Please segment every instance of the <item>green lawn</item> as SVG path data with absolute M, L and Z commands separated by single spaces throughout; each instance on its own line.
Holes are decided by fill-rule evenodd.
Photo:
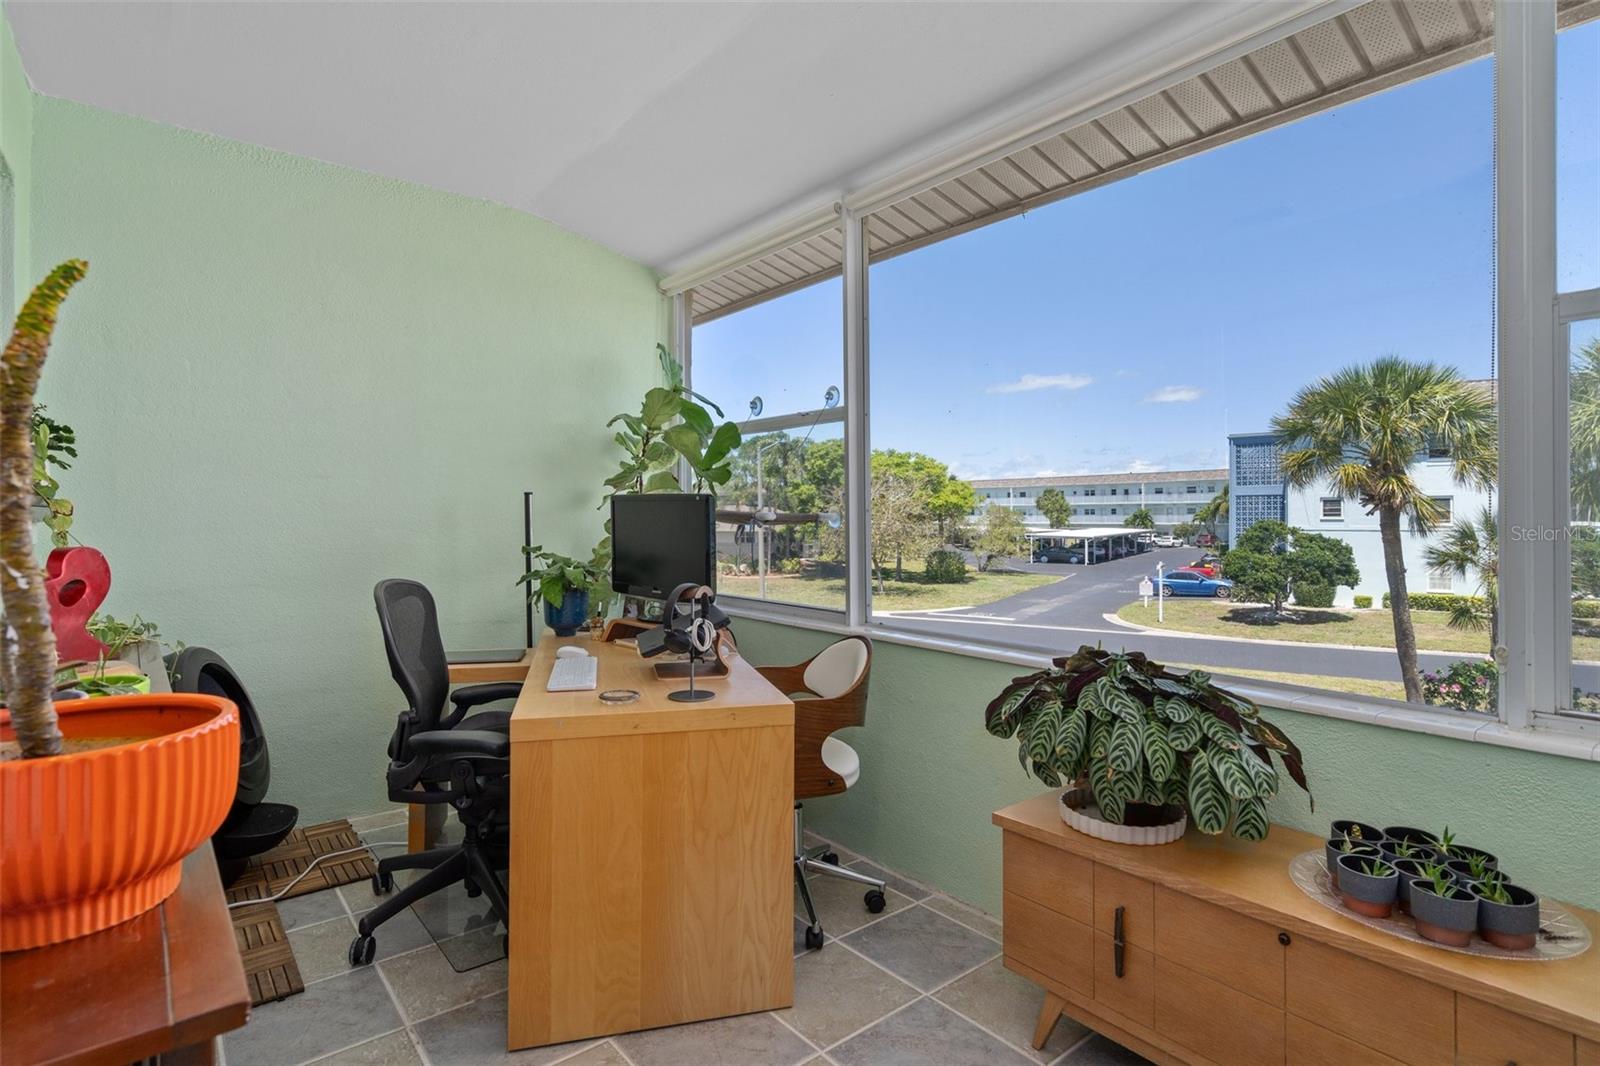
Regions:
M 1290 673 L 1233 667 L 1219 668 L 1202 664 L 1169 664 L 1170 668 L 1185 669 L 1195 668 L 1217 673 L 1257 679 L 1404 701 L 1404 689 L 1401 682 L 1327 675 Z
M 884 591 L 873 585 L 873 606 L 875 611 L 899 611 L 985 605 L 1019 592 L 1049 584 L 1062 579 L 1047 575 L 995 572 L 979 573 L 969 568 L 965 582 L 957 584 L 931 584 L 924 580 L 922 562 L 906 563 L 903 580 L 896 580 L 893 569 L 887 570 Z M 841 577 L 805 578 L 794 575 L 769 574 L 767 581 L 767 599 L 774 601 L 842 609 L 845 603 L 845 580 Z M 755 576 L 718 574 L 718 593 L 759 598 L 759 578 Z
M 1243 638 L 1393 648 L 1394 642 L 1391 614 L 1385 609 L 1292 609 L 1286 618 L 1275 623 L 1263 622 L 1264 609 L 1257 605 L 1199 598 L 1167 600 L 1164 622 L 1158 622 L 1156 604 L 1146 607 L 1134 602 L 1118 610 L 1118 618 L 1151 628 Z M 1412 617 L 1419 651 L 1488 653 L 1488 631 L 1467 631 L 1449 627 L 1445 611 L 1412 611 Z M 1574 659 L 1591 660 L 1600 658 L 1600 637 L 1573 637 Z

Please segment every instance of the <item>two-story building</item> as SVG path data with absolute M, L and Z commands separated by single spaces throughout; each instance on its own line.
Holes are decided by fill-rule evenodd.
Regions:
M 1278 435 L 1270 432 L 1230 434 L 1228 483 L 1230 487 L 1229 543 L 1236 543 L 1238 535 L 1257 521 L 1274 519 L 1303 530 L 1335 537 L 1351 545 L 1361 579 L 1356 588 L 1338 587 L 1335 605 L 1350 606 L 1355 595 L 1371 595 L 1376 606 L 1388 590 L 1377 514 L 1370 514 L 1355 500 L 1342 497 L 1327 483 L 1296 488 L 1285 483 L 1281 466 L 1282 449 Z M 1436 531 L 1424 536 L 1407 523 L 1401 528 L 1408 589 L 1412 592 L 1476 593 L 1475 579 L 1428 568 L 1424 551 L 1455 518 L 1473 519 L 1493 502 L 1491 492 L 1455 482 L 1449 455 L 1442 451 L 1417 456 L 1410 474 L 1446 515 Z
M 1138 472 L 970 480 L 979 501 L 973 515 L 980 520 L 991 504 L 1015 509 L 1029 527 L 1048 528 L 1051 524 L 1037 506 L 1038 496 L 1051 487 L 1060 491 L 1072 508 L 1069 526 L 1099 527 L 1120 526 L 1127 517 L 1142 507 L 1150 511 L 1157 531 L 1168 532 L 1181 523 L 1196 521 L 1196 513 L 1226 485 L 1229 476 L 1226 469 Z

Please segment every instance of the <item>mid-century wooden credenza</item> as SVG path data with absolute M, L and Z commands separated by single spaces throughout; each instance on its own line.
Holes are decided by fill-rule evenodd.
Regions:
M 1550 962 L 1493 960 L 1442 950 L 1381 934 L 1307 898 L 1290 880 L 1287 867 L 1297 854 L 1321 847 L 1320 839 L 1276 825 L 1259 845 L 1193 833 L 1171 845 L 1138 847 L 1101 842 L 1068 828 L 1058 816 L 1056 793 L 1048 793 L 994 813 L 993 821 L 1004 830 L 1004 965 L 1047 990 L 1035 1040 L 1041 1047 L 1062 1012 L 1159 1063 L 1314 1066 L 1509 1066 L 1600 1066 L 1600 946 L 1571 959 Z M 1600 914 L 1571 908 L 1598 938 Z

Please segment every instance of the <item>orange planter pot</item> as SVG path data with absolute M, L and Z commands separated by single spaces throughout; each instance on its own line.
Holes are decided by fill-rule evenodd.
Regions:
M 125 743 L 48 758 L 0 762 L 0 952 L 23 950 L 83 936 L 130 919 L 163 902 L 178 886 L 182 859 L 216 830 L 231 807 L 237 784 L 240 739 L 238 710 L 231 701 L 210 696 L 164 693 L 57 702 L 61 730 L 69 741 L 96 738 L 134 738 Z M 14 740 L 8 714 L 0 711 L 0 739 Z

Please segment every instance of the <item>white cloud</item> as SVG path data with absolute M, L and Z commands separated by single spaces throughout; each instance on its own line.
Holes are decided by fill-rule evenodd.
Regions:
M 991 394 L 1007 394 L 1047 390 L 1075 390 L 1080 389 L 1092 383 L 1093 378 L 1085 375 L 1067 373 L 1055 375 L 1024 374 L 1016 381 L 1001 383 L 989 386 L 986 391 Z
M 1167 385 L 1143 397 L 1145 403 L 1180 403 L 1193 402 L 1201 397 L 1202 391 L 1196 387 L 1185 385 Z
M 1154 472 L 1163 469 L 1160 464 L 1143 459 L 1135 459 L 1126 465 L 1128 472 L 1137 473 L 1143 473 Z

